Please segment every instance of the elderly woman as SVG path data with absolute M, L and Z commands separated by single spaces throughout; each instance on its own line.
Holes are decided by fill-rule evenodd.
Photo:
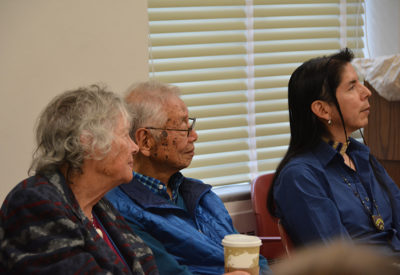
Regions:
M 151 251 L 140 238 L 136 236 L 118 213 L 103 196 L 111 189 L 124 182 L 129 182 L 132 177 L 133 154 L 137 153 L 138 147 L 130 138 L 129 133 L 131 117 L 123 101 L 118 96 L 97 86 L 65 92 L 53 99 L 44 110 L 39 119 L 36 134 L 37 147 L 30 170 L 35 174 L 18 184 L 7 196 L 2 206 L 0 214 L 0 271 L 7 273 L 24 274 L 158 274 Z
M 351 63 L 353 56 L 351 50 L 345 49 L 330 56 L 320 57 L 309 60 L 296 69 L 290 78 L 288 92 L 291 138 L 287 153 L 276 170 L 274 182 L 269 194 L 269 208 L 271 212 L 281 218 L 283 224 L 295 245 L 302 245 L 318 242 L 330 243 L 335 238 L 353 240 L 360 243 L 374 245 L 376 249 L 400 258 L 400 190 L 376 159 L 371 155 L 368 146 L 350 137 L 351 133 L 367 125 L 369 112 L 369 98 L 372 94 L 360 81 Z

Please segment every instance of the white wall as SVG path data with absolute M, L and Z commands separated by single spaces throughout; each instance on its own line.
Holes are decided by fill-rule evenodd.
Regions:
M 147 1 L 141 0 L 69 0 L 65 1 L 43 0 L 0 0 L 0 7 L 0 130 L 0 170 L 1 174 L 0 195 L 0 204 L 13 186 L 26 177 L 34 147 L 34 139 L 33 130 L 36 119 L 40 111 L 54 95 L 66 90 L 101 82 L 106 83 L 111 90 L 118 92 L 124 91 L 132 82 L 147 79 L 148 75 L 147 34 Z
M 366 57 L 372 58 L 380 56 L 397 54 L 400 53 L 400 0 L 365 0 L 366 14 L 366 53 Z

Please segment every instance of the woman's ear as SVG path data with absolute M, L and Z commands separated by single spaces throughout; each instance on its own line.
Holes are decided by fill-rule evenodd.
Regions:
M 317 117 L 326 121 L 328 121 L 332 119 L 332 115 L 331 112 L 332 112 L 332 108 L 327 102 L 320 100 L 315 100 L 311 105 L 311 109 L 312 111 Z
M 154 140 L 148 129 L 142 128 L 140 128 L 136 131 L 135 136 L 136 142 L 139 148 L 139 150 L 142 154 L 146 156 L 150 156 L 150 152 L 153 146 Z

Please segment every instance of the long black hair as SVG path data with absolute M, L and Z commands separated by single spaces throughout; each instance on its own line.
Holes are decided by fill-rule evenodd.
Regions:
M 344 122 L 341 110 L 336 97 L 336 90 L 340 83 L 342 73 L 346 64 L 352 61 L 354 56 L 351 50 L 345 48 L 336 53 L 329 56 L 318 57 L 306 61 L 293 72 L 290 78 L 288 86 L 288 94 L 289 116 L 291 135 L 289 146 L 287 152 L 278 166 L 275 173 L 272 185 L 268 194 L 267 206 L 270 213 L 275 216 L 275 206 L 273 194 L 273 190 L 274 184 L 282 169 L 293 157 L 310 150 L 319 143 L 322 136 L 328 136 L 328 132 L 325 126 L 311 110 L 311 104 L 316 100 L 322 100 L 326 102 L 335 104 L 341 118 L 344 130 Z M 347 133 L 343 132 L 347 137 Z
M 341 119 L 346 140 L 347 140 L 347 133 L 342 113 L 336 97 L 336 91 L 341 81 L 342 73 L 346 64 L 351 62 L 354 56 L 351 50 L 344 48 L 337 53 L 327 56 L 319 57 L 308 60 L 296 69 L 291 76 L 288 86 L 288 93 L 289 115 L 291 135 L 288 150 L 277 168 L 274 176 L 273 183 L 268 193 L 267 203 L 267 207 L 271 215 L 275 216 L 275 205 L 273 191 L 275 182 L 283 168 L 293 157 L 310 150 L 319 143 L 322 136 L 329 136 L 328 131 L 324 125 L 311 110 L 311 104 L 316 100 L 322 100 L 326 102 L 335 104 Z M 393 198 L 388 186 L 384 183 L 383 176 L 378 170 L 377 165 L 377 160 L 370 154 L 369 159 L 375 178 L 388 195 L 392 206 L 392 211 L 395 211 L 393 204 Z M 361 132 L 364 143 L 366 143 L 364 137 Z

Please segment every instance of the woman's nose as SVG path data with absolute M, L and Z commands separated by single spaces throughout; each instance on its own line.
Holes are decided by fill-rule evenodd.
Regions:
M 364 97 L 369 98 L 372 94 L 372 93 L 365 85 L 361 84 L 362 88 L 361 86 L 362 91 L 361 89 L 361 95 Z

